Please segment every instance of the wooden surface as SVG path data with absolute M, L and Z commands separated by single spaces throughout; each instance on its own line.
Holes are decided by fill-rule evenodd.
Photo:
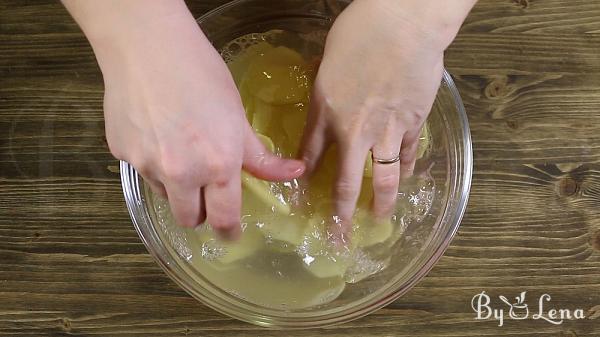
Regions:
M 367 317 L 336 328 L 295 332 L 268 331 L 228 318 L 207 308 L 178 288 L 153 262 L 134 231 L 124 205 L 115 160 L 109 155 L 103 135 L 102 101 L 104 87 L 89 44 L 57 1 L 0 0 L 0 336 L 179 336 L 549 336 L 600 336 L 600 2 L 593 0 L 481 0 L 447 53 L 446 65 L 455 77 L 469 114 L 474 144 L 475 170 L 469 207 L 457 238 L 429 276 L 399 301 Z M 587 318 L 555 325 L 540 320 L 508 321 L 500 328 L 495 321 L 476 321 L 470 303 L 472 296 L 484 290 L 491 295 L 513 298 L 521 291 L 528 291 L 528 304 L 536 310 L 539 295 L 549 293 L 555 308 L 584 308 Z M 189 1 L 196 16 L 224 1 Z

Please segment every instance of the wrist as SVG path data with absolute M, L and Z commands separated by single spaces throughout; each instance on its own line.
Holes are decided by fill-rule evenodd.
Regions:
M 442 50 L 446 49 L 456 36 L 461 26 L 476 0 L 451 0 L 447 1 L 431 0 L 381 0 L 377 1 L 367 0 L 356 0 L 353 2 L 359 2 L 378 13 L 379 19 L 391 21 L 400 29 L 410 31 L 418 38 L 422 39 Z
M 91 44 L 101 67 L 104 73 L 103 65 L 117 59 L 135 54 L 142 54 L 136 56 L 147 57 L 146 53 L 170 47 L 169 42 L 173 43 L 188 36 L 201 32 L 183 0 L 154 0 L 150 1 L 142 0 L 104 0 L 100 1 L 88 0 L 63 0 L 64 4 L 80 26 Z

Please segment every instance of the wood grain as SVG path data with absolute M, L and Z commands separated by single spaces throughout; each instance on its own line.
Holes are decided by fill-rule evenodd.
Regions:
M 284 332 L 264 330 L 229 318 L 206 308 L 177 287 L 151 259 L 134 231 L 124 205 L 115 161 L 109 154 L 104 137 L 102 110 L 103 84 L 92 50 L 75 24 L 56 0 L 0 0 L 0 336 L 324 336 L 600 336 L 600 131 L 600 4 L 594 1 L 572 0 L 481 0 L 446 54 L 446 65 L 455 77 L 469 115 L 474 144 L 475 170 L 469 208 L 456 239 L 432 272 L 407 295 L 384 309 L 362 319 L 334 328 Z M 556 308 L 584 308 L 588 319 L 553 325 L 538 320 L 508 321 L 502 328 L 492 321 L 475 321 L 470 298 L 483 290 L 490 294 L 512 297 L 526 290 L 530 299 L 549 292 Z M 195 16 L 226 1 L 188 1 Z

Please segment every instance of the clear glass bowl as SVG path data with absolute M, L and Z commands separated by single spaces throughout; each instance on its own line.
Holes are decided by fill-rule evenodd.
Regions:
M 340 297 L 327 304 L 307 309 L 287 310 L 270 308 L 245 301 L 214 285 L 190 265 L 180 253 L 182 247 L 174 247 L 173 240 L 167 240 L 161 230 L 150 192 L 134 168 L 126 162 L 121 162 L 121 177 L 126 203 L 137 232 L 151 254 L 168 275 L 179 285 L 197 299 L 216 310 L 235 318 L 265 327 L 286 328 L 300 328 L 319 327 L 346 322 L 366 315 L 394 301 L 407 292 L 426 275 L 443 254 L 457 231 L 467 204 L 472 172 L 472 151 L 470 133 L 466 114 L 458 92 L 449 74 L 445 72 L 442 84 L 428 121 L 432 137 L 432 144 L 427 157 L 419 161 L 418 168 L 429 168 L 435 183 L 435 194 L 429 215 L 407 227 L 399 243 L 394 246 L 394 254 L 387 269 L 356 284 L 349 284 Z M 210 12 L 198 20 L 209 39 L 218 48 L 237 37 L 250 33 L 263 32 L 273 29 L 296 30 L 306 33 L 315 30 L 327 29 L 331 24 L 334 16 L 347 5 L 349 1 L 335 0 L 237 0 Z

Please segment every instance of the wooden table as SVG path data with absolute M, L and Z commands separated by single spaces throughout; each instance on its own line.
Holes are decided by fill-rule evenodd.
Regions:
M 134 231 L 124 205 L 116 162 L 109 153 L 103 136 L 102 79 L 86 39 L 58 2 L 46 0 L 0 0 L 0 336 L 67 336 L 172 336 L 176 335 L 241 336 L 600 336 L 600 2 L 588 0 L 481 0 L 447 53 L 446 63 L 457 82 L 470 117 L 474 145 L 475 169 L 470 204 L 457 238 L 433 271 L 405 297 L 368 317 L 334 328 L 297 332 L 268 331 L 223 316 L 202 305 L 178 288 L 154 263 Z M 470 299 L 483 291 L 492 296 L 493 307 L 508 310 L 497 297 L 502 294 L 510 299 L 527 290 L 526 302 L 535 314 L 541 294 L 548 293 L 553 299 L 543 308 L 584 309 L 586 318 L 555 325 L 539 319 L 512 320 L 506 315 L 502 328 L 496 320 L 476 320 Z M 196 16 L 225 1 L 221 0 L 189 1 Z

